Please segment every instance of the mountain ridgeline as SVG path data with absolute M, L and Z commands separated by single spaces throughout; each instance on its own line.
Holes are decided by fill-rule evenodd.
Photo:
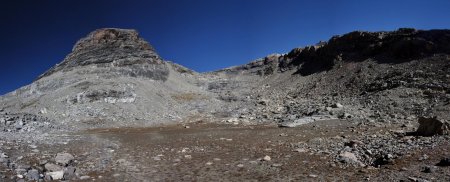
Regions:
M 357 31 L 333 37 L 328 41 L 301 48 L 296 48 L 285 54 L 273 54 L 246 64 L 206 73 L 198 73 L 175 63 L 164 61 L 150 44 L 141 38 L 135 30 L 107 28 L 94 31 L 76 43 L 71 53 L 60 63 L 38 77 L 36 81 L 0 98 L 0 107 L 11 113 L 25 113 L 47 121 L 60 128 L 88 128 L 122 126 L 149 126 L 179 122 L 188 122 L 194 118 L 215 121 L 227 121 L 230 117 L 234 121 L 253 123 L 280 122 L 305 116 L 322 115 L 330 115 L 338 117 L 345 114 L 361 118 L 377 115 L 388 117 L 393 114 L 404 120 L 412 115 L 445 115 L 450 97 L 449 80 L 450 30 L 418 30 L 405 28 L 389 32 L 367 32 Z M 334 101 L 350 105 L 346 111 L 332 112 L 327 109 Z M 398 95 L 402 92 L 409 94 L 421 92 L 414 101 L 410 96 Z M 387 95 L 393 96 L 388 100 L 380 95 Z M 414 108 L 403 108 L 409 105 L 413 104 Z

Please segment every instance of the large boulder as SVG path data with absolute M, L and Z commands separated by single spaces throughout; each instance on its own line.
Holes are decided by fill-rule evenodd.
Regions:
M 435 117 L 430 118 L 420 117 L 418 121 L 419 122 L 419 126 L 416 132 L 416 135 L 420 136 L 424 136 L 443 135 L 448 135 L 450 132 L 450 123 L 447 122 L 443 120 L 440 120 Z

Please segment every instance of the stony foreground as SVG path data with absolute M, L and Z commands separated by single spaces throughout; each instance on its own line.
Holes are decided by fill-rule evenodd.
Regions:
M 98 129 L 60 135 L 56 134 L 47 138 L 54 138 L 50 145 L 44 142 L 19 140 L 15 141 L 1 140 L 0 149 L 2 151 L 0 176 L 2 181 L 21 181 L 51 179 L 78 181 L 232 181 L 359 181 L 367 180 L 372 181 L 450 181 L 450 169 L 448 161 L 450 145 L 449 136 L 441 135 L 426 137 L 408 135 L 408 132 L 415 131 L 416 126 L 409 127 L 380 125 L 376 126 L 343 120 L 327 120 L 307 124 L 294 128 L 280 128 L 275 125 L 252 125 L 214 124 L 201 122 L 162 127 L 146 128 L 128 128 Z

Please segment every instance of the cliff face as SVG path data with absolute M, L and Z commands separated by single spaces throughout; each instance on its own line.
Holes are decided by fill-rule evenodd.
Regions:
M 155 80 L 166 80 L 169 72 L 167 67 L 151 45 L 147 42 L 138 36 L 138 32 L 134 30 L 116 29 L 108 28 L 110 29 L 100 29 L 91 33 L 86 37 L 78 41 L 75 45 L 71 53 L 59 64 L 55 66 L 38 78 L 39 79 L 50 75 L 56 72 L 62 71 L 66 72 L 80 67 L 93 66 L 99 68 L 91 70 L 92 73 L 106 73 L 102 76 L 108 76 L 108 74 L 115 73 L 120 76 L 141 77 L 149 78 Z
M 294 49 L 287 56 L 292 60 L 288 65 L 298 66 L 298 73 L 302 75 L 307 75 L 332 69 L 337 62 L 358 62 L 366 60 L 370 58 L 375 60 L 380 63 L 399 63 L 430 56 L 434 54 L 450 54 L 450 31 L 446 30 L 438 30 L 424 31 L 412 29 L 401 29 L 391 32 L 366 32 L 356 31 L 340 36 L 336 36 L 321 45 L 306 47 L 302 49 Z

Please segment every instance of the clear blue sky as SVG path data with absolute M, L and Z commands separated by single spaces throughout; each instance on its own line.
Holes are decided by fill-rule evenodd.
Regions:
M 30 83 L 39 75 L 57 63 L 62 61 L 77 40 L 97 28 L 112 27 L 137 29 L 143 37 L 153 45 L 164 59 L 173 61 L 200 72 L 209 71 L 245 63 L 272 53 L 284 53 L 296 47 L 314 44 L 322 40 L 327 40 L 333 35 L 346 33 L 355 30 L 367 30 L 371 31 L 392 30 L 402 27 L 411 27 L 421 29 L 450 29 L 450 1 L 446 0 L 437 1 L 429 0 L 379 0 L 375 1 L 357 0 L 304 1 L 300 0 L 151 0 L 143 1 L 121 0 L 8 0 L 1 1 L 0 10 L 0 63 L 0 95 Z

